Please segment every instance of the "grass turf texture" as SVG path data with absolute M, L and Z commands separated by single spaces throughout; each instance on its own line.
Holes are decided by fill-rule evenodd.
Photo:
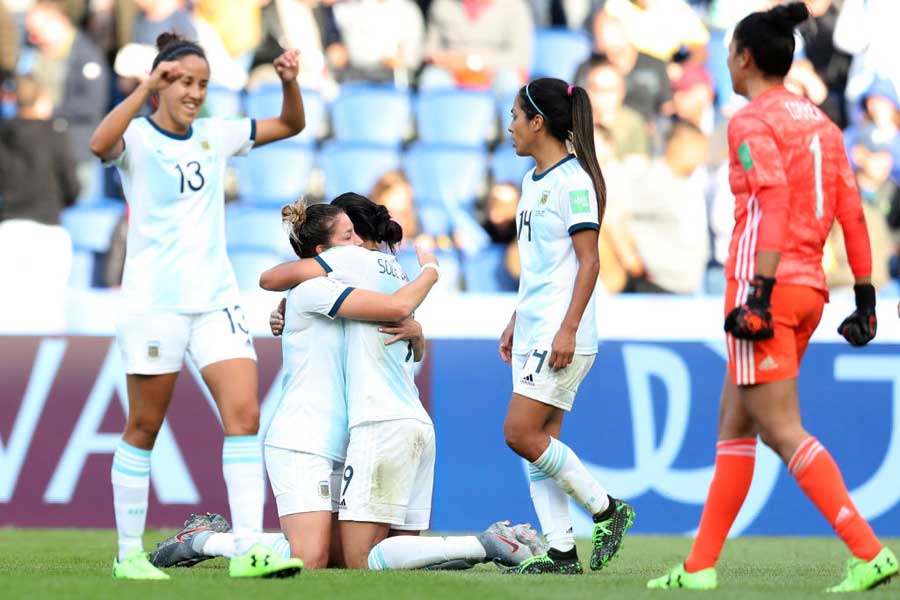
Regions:
M 474 598 L 479 600 L 498 599 L 654 598 L 681 597 L 697 593 L 651 591 L 644 589 L 647 579 L 659 575 L 683 558 L 690 545 L 686 537 L 629 536 L 622 553 L 605 571 L 577 576 L 503 576 L 490 564 L 466 572 L 376 572 L 340 570 L 306 571 L 291 580 L 229 580 L 225 559 L 210 560 L 190 569 L 169 569 L 172 580 L 156 582 L 116 581 L 111 578 L 111 566 L 115 545 L 115 532 L 102 530 L 40 530 L 0 529 L 0 598 L 124 598 L 128 600 L 175 597 L 197 599 L 258 597 L 266 600 L 308 598 L 371 598 L 384 600 Z M 705 593 L 704 598 L 790 598 L 819 597 L 823 589 L 841 580 L 847 553 L 839 540 L 827 538 L 745 538 L 728 542 L 719 567 L 719 590 Z M 896 580 L 869 593 L 866 598 L 898 598 L 900 583 Z M 145 548 L 149 549 L 171 532 L 154 532 L 145 535 Z M 590 556 L 589 540 L 579 540 L 579 554 L 585 566 Z M 885 540 L 896 551 L 900 550 L 900 539 Z

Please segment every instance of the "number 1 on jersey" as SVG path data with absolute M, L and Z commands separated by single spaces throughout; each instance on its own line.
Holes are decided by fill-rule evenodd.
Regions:
M 822 152 L 820 138 L 817 132 L 813 137 L 810 143 L 809 148 L 813 155 L 814 161 L 815 186 L 816 200 L 816 218 L 819 219 L 824 215 L 824 196 L 822 184 Z

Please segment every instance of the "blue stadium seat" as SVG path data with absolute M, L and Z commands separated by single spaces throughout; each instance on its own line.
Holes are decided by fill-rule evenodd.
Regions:
M 486 170 L 487 164 L 485 152 L 481 148 L 435 145 L 417 143 L 410 147 L 404 157 L 404 169 L 412 185 L 417 206 L 471 206 L 477 197 L 483 195 L 485 188 Z
M 424 204 L 416 206 L 416 211 L 421 231 L 436 237 L 452 233 L 452 221 L 449 213 L 443 205 L 434 205 Z
M 71 235 L 74 248 L 99 253 L 106 252 L 109 248 L 113 231 L 124 213 L 125 204 L 117 200 L 108 199 L 88 204 L 79 204 L 66 209 L 61 214 L 61 224 Z
M 324 144 L 317 159 L 325 177 L 325 198 L 329 201 L 341 193 L 352 191 L 368 197 L 379 178 L 385 173 L 400 168 L 400 154 L 397 149 L 390 147 L 332 141 Z
M 514 148 L 508 143 L 497 148 L 492 156 L 491 163 L 491 174 L 493 183 L 511 183 L 519 187 L 524 176 L 534 165 L 534 160 L 529 157 L 521 157 L 516 154 Z
M 466 291 L 476 293 L 497 293 L 514 291 L 518 290 L 518 284 L 508 272 L 505 266 L 505 260 L 507 245 L 503 244 L 491 244 L 474 255 L 464 259 L 463 269 Z
M 241 92 L 219 85 L 210 84 L 207 89 L 207 94 L 205 102 L 205 106 L 209 115 L 217 117 L 228 118 L 241 116 L 242 108 Z
M 303 131 L 291 140 L 312 145 L 325 134 L 327 116 L 325 102 L 320 93 L 305 88 L 302 92 L 306 125 Z M 281 84 L 266 84 L 247 92 L 245 99 L 245 114 L 249 117 L 260 119 L 277 117 L 281 114 L 282 94 Z
M 251 246 L 234 246 L 227 249 L 240 290 L 259 290 L 259 278 L 262 272 L 282 262 L 283 258 L 279 254 L 268 249 Z
M 251 247 L 268 251 L 279 256 L 284 260 L 295 257 L 286 232 L 282 225 L 280 208 L 274 206 L 264 207 L 235 203 L 226 207 L 225 219 L 226 243 L 228 247 Z
M 563 28 L 552 27 L 536 29 L 532 69 L 532 77 L 554 77 L 569 82 L 573 81 L 577 68 L 591 53 L 592 44 L 588 35 L 582 32 Z
M 307 188 L 314 163 L 315 155 L 312 147 L 296 143 L 295 139 L 285 140 L 251 150 L 247 156 L 236 159 L 239 177 L 239 195 L 247 202 L 268 204 L 293 202 L 301 196 Z
M 435 90 L 420 93 L 416 104 L 416 118 L 419 140 L 428 143 L 467 145 L 482 145 L 492 138 L 496 130 L 495 99 L 492 93 L 466 90 Z
M 367 85 L 348 85 L 341 88 L 340 96 L 332 102 L 331 111 L 334 136 L 338 141 L 390 145 L 400 145 L 409 135 L 412 123 L 412 109 L 409 94 L 391 87 Z
M 77 288 L 84 289 L 92 287 L 94 282 L 96 256 L 94 251 L 78 248 L 73 248 L 72 266 L 69 278 L 69 286 Z

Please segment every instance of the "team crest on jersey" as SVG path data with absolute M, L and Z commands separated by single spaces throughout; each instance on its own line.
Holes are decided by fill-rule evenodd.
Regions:
M 200 141 L 201 148 L 205 151 L 210 151 L 211 147 L 208 141 L 204 139 Z
M 147 345 L 147 355 L 149 359 L 154 359 L 159 358 L 160 354 L 160 342 L 156 341 L 149 341 Z
M 330 486 L 329 481 L 323 480 L 318 483 L 318 493 L 321 498 L 325 499 L 330 497 Z
M 540 204 L 542 205 L 546 205 L 549 199 L 550 194 L 552 190 L 544 190 L 541 195 L 540 200 Z

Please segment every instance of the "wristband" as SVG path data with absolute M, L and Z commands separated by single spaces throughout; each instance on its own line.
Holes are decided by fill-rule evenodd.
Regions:
M 431 268 L 435 270 L 438 280 L 440 277 L 440 270 L 438 264 L 434 262 L 430 262 L 419 266 L 423 272 L 426 268 Z

